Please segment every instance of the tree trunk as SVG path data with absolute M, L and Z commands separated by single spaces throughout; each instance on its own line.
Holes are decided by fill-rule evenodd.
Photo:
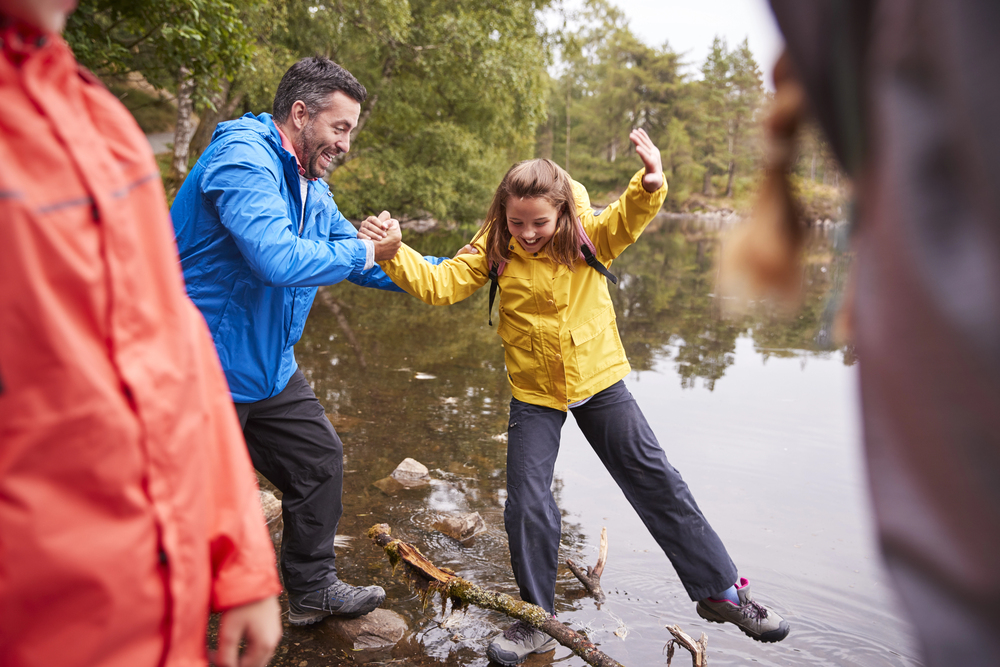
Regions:
M 735 172 L 735 162 L 734 160 L 729 163 L 727 187 L 725 197 L 733 197 L 733 191 Z
M 564 169 L 569 172 L 570 166 L 571 125 L 570 108 L 571 98 L 571 88 L 569 84 L 567 85 L 566 100 L 566 127 L 565 150 L 565 160 Z
M 206 110 L 202 116 L 190 143 L 189 154 L 199 156 L 207 147 L 218 124 L 223 121 L 233 118 L 237 109 L 242 103 L 245 93 L 238 92 L 230 97 L 231 83 L 224 79 L 221 83 L 221 89 L 212 95 L 216 111 Z
M 711 180 L 712 172 L 711 167 L 706 167 L 706 170 L 704 174 L 702 195 L 709 196 L 713 195 Z
M 177 106 L 177 118 L 174 141 L 173 154 L 170 173 L 170 177 L 174 184 L 178 187 L 187 174 L 190 142 L 195 130 L 195 122 L 193 110 L 193 95 L 195 83 L 190 71 L 185 67 L 180 67 L 178 91 L 176 98 Z

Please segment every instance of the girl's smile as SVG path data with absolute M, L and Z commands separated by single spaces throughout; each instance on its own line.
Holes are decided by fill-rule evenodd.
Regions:
M 558 210 L 547 200 L 541 197 L 529 198 L 521 198 L 511 197 L 506 204 L 508 230 L 526 252 L 538 253 L 545 246 L 555 233 Z

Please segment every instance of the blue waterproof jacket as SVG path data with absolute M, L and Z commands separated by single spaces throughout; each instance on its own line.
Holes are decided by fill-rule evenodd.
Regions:
M 400 291 L 377 265 L 365 272 L 366 250 L 353 225 L 340 213 L 326 182 L 320 179 L 308 182 L 304 221 L 300 234 L 302 206 L 297 158 L 282 147 L 281 138 L 270 114 L 250 115 L 218 125 L 210 144 L 181 186 L 171 210 L 187 291 L 208 323 L 235 402 L 255 402 L 280 393 L 297 367 L 292 347 L 300 338 L 318 286 L 347 280 L 360 285 Z M 427 258 L 436 263 L 445 258 Z

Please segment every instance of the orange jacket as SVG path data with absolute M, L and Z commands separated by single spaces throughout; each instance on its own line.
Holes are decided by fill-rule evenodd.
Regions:
M 276 595 L 280 590 L 271 546 L 262 519 L 251 465 L 206 324 L 185 294 L 161 182 L 149 145 L 129 114 L 90 74 L 80 71 L 65 42 L 4 21 L 0 15 L 0 666 L 100 666 L 206 665 L 205 633 L 208 613 Z

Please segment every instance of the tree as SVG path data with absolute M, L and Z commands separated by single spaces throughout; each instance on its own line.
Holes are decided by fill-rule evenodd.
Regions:
M 630 30 L 622 12 L 605 0 L 589 0 L 580 12 L 563 14 L 563 27 L 554 41 L 558 51 L 561 72 L 549 103 L 549 123 L 553 136 L 566 134 L 566 155 L 561 164 L 587 186 L 601 193 L 616 189 L 633 174 L 638 164 L 636 160 L 620 159 L 634 153 L 627 137 L 631 129 L 643 126 L 658 143 L 667 130 L 677 95 L 682 86 L 678 56 L 667 46 L 652 48 L 642 43 Z
M 702 195 L 713 195 L 712 175 L 728 174 L 725 195 L 731 197 L 738 167 L 750 160 L 754 121 L 763 96 L 762 75 L 745 39 L 734 51 L 728 51 L 726 41 L 716 36 L 709 55 L 701 68 L 703 79 L 695 83 L 696 97 L 695 114 L 690 125 L 695 141 L 697 158 L 704 169 Z
M 214 107 L 213 93 L 237 72 L 252 65 L 252 37 L 236 4 L 222 0 L 83 0 L 68 21 L 65 36 L 80 62 L 102 77 L 122 77 L 136 71 L 153 87 L 175 91 L 178 111 L 174 147 L 173 174 L 180 179 L 186 174 L 188 145 L 194 132 L 193 112 L 196 106 Z M 244 11 L 259 7 L 264 0 L 249 0 L 241 3 Z

